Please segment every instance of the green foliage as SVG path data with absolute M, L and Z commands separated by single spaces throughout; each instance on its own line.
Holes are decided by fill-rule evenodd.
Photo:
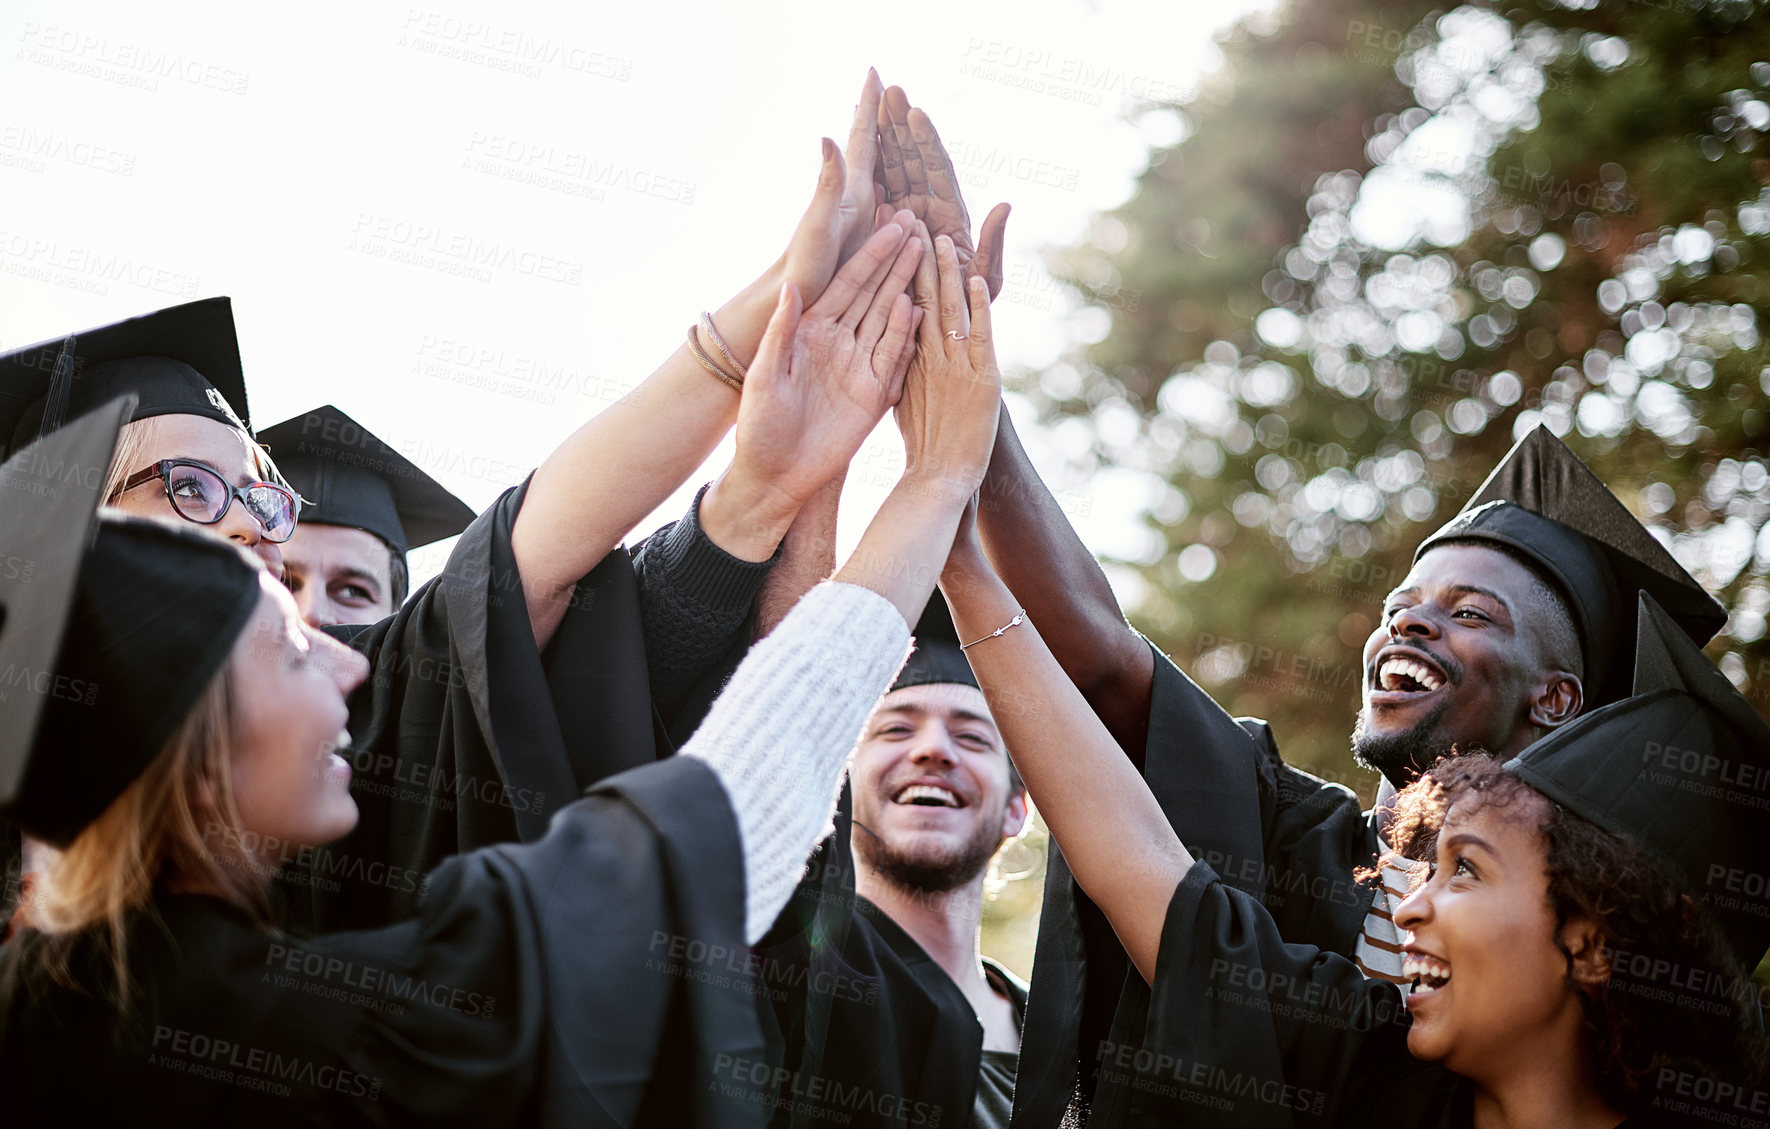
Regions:
M 1145 582 L 1131 618 L 1234 711 L 1270 718 L 1289 759 L 1370 793 L 1375 778 L 1352 767 L 1347 747 L 1358 698 L 1361 647 L 1419 540 L 1459 508 L 1518 435 L 1541 421 L 1563 436 L 1734 614 L 1709 652 L 1763 710 L 1770 701 L 1770 470 L 1770 371 L 1759 331 L 1770 292 L 1770 23 L 1759 0 L 1534 0 L 1521 7 L 1313 0 L 1225 38 L 1226 71 L 1193 103 L 1150 111 L 1183 114 L 1189 131 L 1176 146 L 1154 152 L 1132 199 L 1094 225 L 1090 243 L 1053 254 L 1052 269 L 1110 317 L 1110 332 L 1026 387 L 1045 413 L 1091 421 L 1098 462 L 1147 471 L 1160 551 L 1130 563 Z

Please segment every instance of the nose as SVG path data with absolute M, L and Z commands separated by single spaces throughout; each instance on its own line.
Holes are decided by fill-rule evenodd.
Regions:
M 293 593 L 301 618 L 310 626 L 317 629 L 342 622 L 336 613 L 335 606 L 323 589 L 314 584 L 305 584 Z
M 916 747 L 909 757 L 912 763 L 923 766 L 954 767 L 959 762 L 949 734 L 944 726 L 933 721 L 923 726 L 917 734 Z
M 270 544 L 263 539 L 263 529 L 240 499 L 233 497 L 220 521 L 212 527 L 216 532 L 243 547 L 255 550 L 261 544 Z M 277 559 L 280 565 L 280 553 Z
M 1397 908 L 1393 919 L 1397 928 L 1413 932 L 1420 926 L 1430 921 L 1433 915 L 1430 890 L 1430 882 L 1422 885 L 1408 896 Z
M 1388 626 L 1389 634 L 1392 639 L 1411 638 L 1435 639 L 1439 637 L 1440 631 L 1436 621 L 1417 607 L 1409 607 L 1398 610 L 1390 619 Z

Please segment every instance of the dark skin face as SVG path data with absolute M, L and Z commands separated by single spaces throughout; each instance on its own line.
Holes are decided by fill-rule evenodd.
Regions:
M 1514 754 L 1579 713 L 1584 697 L 1577 677 L 1556 662 L 1535 579 L 1524 566 L 1502 552 L 1478 545 L 1453 543 L 1435 548 L 1423 556 L 1385 604 L 1383 620 L 1365 644 L 1362 703 L 1354 745 L 1396 783 L 1425 766 L 1414 763 L 1412 771 L 1398 771 L 1366 747 L 1410 745 L 1438 756 L 1454 745 L 1466 749 L 1478 747 L 1500 757 Z M 1410 760 L 1427 759 L 1427 754 L 1414 753 Z

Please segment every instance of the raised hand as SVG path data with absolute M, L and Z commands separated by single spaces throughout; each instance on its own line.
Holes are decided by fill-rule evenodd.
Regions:
M 783 256 L 784 278 L 797 286 L 806 302 L 816 302 L 842 262 L 847 261 L 871 235 L 875 208 L 879 202 L 874 178 L 877 155 L 877 120 L 881 111 L 882 87 L 876 71 L 870 69 L 851 125 L 846 160 L 829 138 L 822 141 L 823 162 L 814 198 L 795 231 Z
M 963 273 L 985 278 L 992 301 L 1003 285 L 1002 247 L 1010 205 L 999 203 L 985 218 L 977 243 L 973 246 L 968 213 L 958 186 L 954 165 L 930 119 L 921 109 L 911 107 L 903 89 L 894 86 L 885 90 L 878 109 L 879 164 L 885 190 L 884 204 L 911 211 L 935 236 L 946 235 L 952 240 Z
M 980 277 L 963 278 L 952 238 L 937 234 L 932 256 L 924 254 L 917 265 L 916 292 L 925 314 L 917 333 L 916 349 L 895 414 L 906 449 L 906 474 L 972 492 L 981 484 L 995 438 L 1001 382 L 993 347 L 992 323 L 986 286 Z
M 916 322 L 915 309 L 904 290 L 922 257 L 921 240 L 907 234 L 914 221 L 904 213 L 896 221 L 880 227 L 835 275 L 818 300 L 802 312 L 798 287 L 786 282 L 745 384 L 737 421 L 737 448 L 727 485 L 747 491 L 759 506 L 793 512 L 842 469 L 902 391 Z

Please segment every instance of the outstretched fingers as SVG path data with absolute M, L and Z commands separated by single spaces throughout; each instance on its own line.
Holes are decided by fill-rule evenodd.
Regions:
M 976 378 L 987 379 L 997 370 L 993 350 L 993 327 L 989 293 L 984 279 L 976 275 L 966 280 L 970 320 L 969 337 L 967 342 L 971 367 Z
M 916 308 L 906 294 L 898 294 L 892 303 L 880 337 L 872 352 L 872 371 L 879 375 L 884 388 L 884 401 L 887 406 L 894 405 L 900 399 L 909 366 L 915 350 L 913 344 L 916 330 L 922 319 L 922 311 Z
M 892 222 L 875 231 L 840 268 L 807 314 L 835 319 L 847 310 L 875 274 L 882 280 L 884 272 L 906 237 L 908 224 Z
M 949 357 L 962 354 L 968 337 L 968 312 L 963 282 L 953 242 L 949 236 L 940 235 L 936 237 L 936 262 L 939 279 L 938 314 L 945 352 Z
M 776 307 L 766 327 L 755 358 L 749 367 L 747 380 L 760 375 L 766 380 L 779 376 L 787 371 L 793 341 L 801 319 L 802 304 L 799 289 L 795 283 L 788 281 L 782 286 Z
M 904 243 L 883 282 L 873 294 L 855 329 L 857 351 L 864 355 L 870 354 L 886 328 L 887 319 L 895 311 L 898 297 L 905 297 L 905 291 L 921 259 L 920 239 L 912 235 Z
M 954 208 L 960 217 L 958 227 L 962 231 L 969 231 L 969 219 L 957 182 L 956 174 L 950 157 L 928 115 L 919 108 L 910 108 L 907 113 L 906 124 L 915 143 L 917 154 L 916 168 L 921 171 L 929 194 Z
M 1005 239 L 1005 229 L 1011 210 L 1011 205 L 1004 202 L 998 204 L 989 212 L 980 229 L 977 250 L 970 264 L 971 274 L 985 278 L 991 300 L 995 299 L 1001 291 L 1004 279 L 1003 262 L 1003 250 Z

